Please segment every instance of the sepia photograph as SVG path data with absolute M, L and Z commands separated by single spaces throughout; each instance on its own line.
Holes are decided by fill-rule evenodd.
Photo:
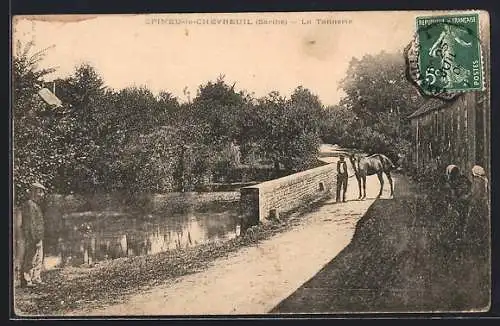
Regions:
M 109 317 L 257 315 L 282 317 L 306 314 L 424 313 L 469 313 L 489 311 L 491 304 L 491 234 L 490 19 L 486 10 L 434 11 L 265 12 L 227 13 L 56 15 L 18 15 L 12 17 L 11 60 L 11 296 L 13 318 L 62 317 Z

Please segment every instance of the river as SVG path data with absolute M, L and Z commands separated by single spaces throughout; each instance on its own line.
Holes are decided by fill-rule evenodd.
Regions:
M 46 245 L 45 269 L 69 266 L 91 266 L 102 261 L 130 256 L 143 255 L 148 255 L 175 249 L 195 246 L 206 242 L 231 239 L 239 235 L 238 208 L 235 204 L 202 211 L 194 211 L 176 214 L 137 216 L 113 216 L 104 218 L 95 216 L 87 216 L 83 219 L 79 218 L 66 219 L 58 240 Z

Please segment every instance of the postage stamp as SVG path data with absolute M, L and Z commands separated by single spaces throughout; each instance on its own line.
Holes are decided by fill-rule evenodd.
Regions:
M 481 51 L 479 32 L 479 14 L 463 14 L 459 15 L 416 17 L 418 45 L 418 62 L 420 77 L 418 83 L 423 92 L 428 95 L 436 95 L 446 93 L 456 93 L 479 90 L 483 90 L 483 77 Z

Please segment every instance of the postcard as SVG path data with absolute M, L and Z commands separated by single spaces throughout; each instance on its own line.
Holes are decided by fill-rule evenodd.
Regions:
M 12 25 L 12 110 L 12 314 L 15 318 L 58 317 L 277 316 L 324 314 L 482 312 L 491 309 L 491 246 L 490 25 L 488 11 L 472 10 L 454 11 L 391 11 L 66 15 L 14 15 Z

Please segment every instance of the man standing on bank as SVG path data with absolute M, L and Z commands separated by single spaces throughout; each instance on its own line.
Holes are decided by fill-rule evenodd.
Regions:
M 21 286 L 26 287 L 32 287 L 38 284 L 43 284 L 41 276 L 43 261 L 44 217 L 40 205 L 45 193 L 46 188 L 38 182 L 31 184 L 30 197 L 24 204 L 22 208 L 22 231 L 25 244 L 25 251 L 23 259 L 22 279 Z
M 341 153 L 339 161 L 337 163 L 337 183 L 336 202 L 346 202 L 346 198 L 345 198 L 347 187 L 348 176 L 347 169 L 347 165 L 343 155 Z M 342 200 L 341 200 L 340 196 L 342 191 L 342 195 L 343 193 Z

